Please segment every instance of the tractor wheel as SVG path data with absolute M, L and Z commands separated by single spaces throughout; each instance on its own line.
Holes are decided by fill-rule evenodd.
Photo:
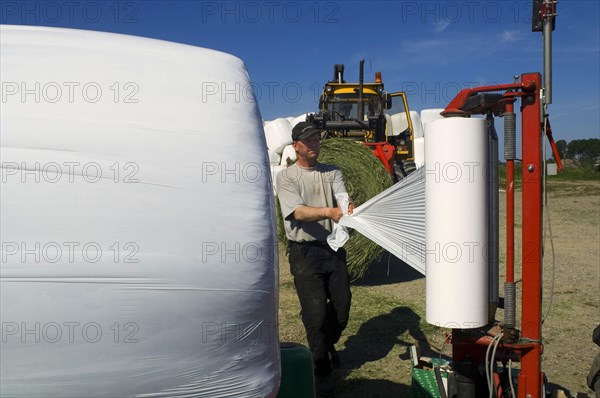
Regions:
M 395 182 L 399 182 L 407 176 L 416 170 L 416 165 L 414 161 L 410 161 L 408 160 L 404 161 L 400 160 L 394 160 L 394 166 Z

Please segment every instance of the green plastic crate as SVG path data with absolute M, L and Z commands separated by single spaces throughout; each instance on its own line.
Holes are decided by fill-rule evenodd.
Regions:
M 419 357 L 417 348 L 413 345 L 410 349 L 412 364 L 412 386 L 411 390 L 413 398 L 441 398 L 435 376 L 434 368 L 439 366 L 442 378 L 447 389 L 448 370 L 449 362 L 443 359 L 423 357 Z

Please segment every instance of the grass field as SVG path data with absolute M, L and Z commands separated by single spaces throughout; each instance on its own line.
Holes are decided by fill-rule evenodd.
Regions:
M 553 262 L 548 229 L 546 225 L 544 268 L 543 313 L 548 315 L 543 327 L 544 351 L 542 368 L 553 388 L 561 387 L 575 392 L 591 392 L 586 386 L 585 379 L 595 356 L 600 350 L 591 340 L 591 332 L 600 321 L 600 177 L 575 181 L 561 177 L 548 180 L 548 209 L 551 222 L 555 257 Z M 337 347 L 343 363 L 342 369 L 336 370 L 337 398 L 410 397 L 411 369 L 406 347 L 418 341 L 425 355 L 450 355 L 451 347 L 443 343 L 448 330 L 435 327 L 425 322 L 425 279 L 415 271 L 386 253 L 378 263 L 372 265 L 367 276 L 354 282 L 352 287 L 353 299 L 350 322 Z M 280 255 L 280 340 L 307 343 L 299 316 L 299 307 L 285 254 Z M 503 249 L 505 240 L 505 193 L 500 194 L 500 217 L 501 253 L 500 282 L 505 278 Z M 516 193 L 516 237 L 520 240 L 521 210 L 520 191 Z M 520 250 L 516 247 L 517 278 L 520 278 Z M 495 317 L 501 321 L 503 315 L 500 309 Z

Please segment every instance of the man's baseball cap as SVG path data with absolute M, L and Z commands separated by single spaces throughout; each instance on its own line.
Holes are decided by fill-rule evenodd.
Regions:
M 322 132 L 323 130 L 317 128 L 315 124 L 311 122 L 305 122 L 300 122 L 293 128 L 292 133 L 292 140 L 295 141 L 303 140 L 307 138 L 316 133 Z

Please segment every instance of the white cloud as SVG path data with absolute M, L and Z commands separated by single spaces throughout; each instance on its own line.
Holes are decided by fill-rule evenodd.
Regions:
M 443 32 L 450 24 L 450 22 L 446 21 L 441 21 L 439 22 L 434 24 L 434 28 L 435 32 Z
M 517 40 L 518 38 L 518 31 L 514 30 L 510 31 L 508 30 L 504 30 L 506 31 L 503 31 L 500 37 L 500 41 L 503 42 L 513 42 Z
M 571 111 L 564 112 L 552 115 L 551 114 L 551 118 L 556 118 L 577 113 L 586 112 L 588 111 L 600 109 L 600 105 L 593 105 L 595 106 L 583 107 L 579 108 L 575 110 Z

